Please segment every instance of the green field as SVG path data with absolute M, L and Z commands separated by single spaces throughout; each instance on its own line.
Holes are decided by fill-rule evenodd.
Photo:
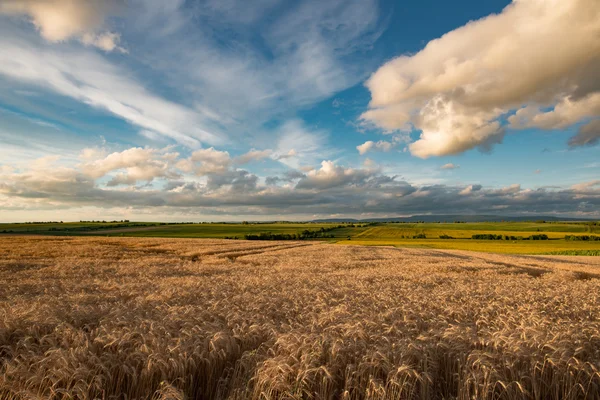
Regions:
M 317 231 L 322 228 L 326 229 L 339 226 L 339 224 L 327 223 L 250 223 L 246 224 L 236 223 L 175 224 L 148 222 L 144 223 L 65 223 L 59 224 L 55 223 L 45 224 L 0 224 L 0 232 L 17 234 L 21 233 L 28 234 L 57 235 L 92 235 L 115 236 L 150 237 L 195 238 L 233 238 L 244 239 L 244 235 L 265 232 L 284 234 L 298 234 L 305 230 Z
M 368 245 L 465 250 L 501 253 L 524 254 L 544 254 L 560 252 L 566 255 L 597 255 L 600 250 L 600 241 L 593 242 L 581 241 L 568 241 L 564 240 L 565 235 L 598 235 L 600 231 L 600 226 L 587 223 L 568 223 L 499 222 L 495 223 L 430 223 L 408 224 L 380 224 L 361 229 L 351 236 L 350 240 L 340 241 L 339 244 L 354 245 Z M 488 233 L 526 237 L 539 234 L 546 234 L 551 240 L 538 241 L 530 240 L 471 240 L 472 235 Z M 413 237 L 420 234 L 426 235 L 426 239 L 413 239 Z M 454 239 L 439 239 L 444 235 Z
M 146 237 L 161 237 L 184 238 L 234 238 L 243 239 L 246 234 L 255 234 L 263 232 L 269 232 L 277 234 L 298 234 L 305 230 L 316 230 L 338 226 L 338 224 L 300 223 L 281 223 L 259 224 L 189 224 L 161 226 L 156 229 L 128 232 L 125 236 Z M 118 236 L 121 232 L 115 231 L 106 234 L 113 236 Z
M 152 222 L 130 222 L 95 222 L 23 224 L 0 224 L 0 233 L 55 235 L 84 235 L 187 238 L 219 238 L 244 239 L 246 235 L 256 235 L 262 233 L 298 235 L 305 231 L 322 232 L 322 237 L 314 238 L 344 245 L 368 245 L 467 250 L 502 253 L 533 254 L 600 255 L 600 241 L 568 241 L 563 239 L 567 235 L 593 235 L 600 236 L 600 225 L 587 222 L 554 222 L 550 223 L 530 222 L 450 223 L 383 223 L 369 224 L 365 223 L 353 224 L 325 223 L 203 223 L 175 224 Z M 474 234 L 491 234 L 527 238 L 533 235 L 546 234 L 550 240 L 479 240 L 470 239 Z M 440 239 L 445 236 L 452 239 Z
M 70 231 L 75 233 L 85 231 L 122 228 L 126 228 L 141 227 L 159 225 L 159 223 L 147 222 L 68 222 L 64 223 L 54 222 L 49 223 L 0 223 L 0 233 L 16 233 L 41 234 L 55 232 Z
M 573 242 L 562 240 L 534 241 L 501 241 L 458 239 L 453 240 L 431 239 L 377 240 L 352 240 L 338 242 L 339 244 L 350 245 L 391 246 L 399 247 L 418 248 L 446 249 L 451 250 L 464 250 L 497 253 L 514 254 L 546 254 L 575 255 L 600 255 L 600 242 Z

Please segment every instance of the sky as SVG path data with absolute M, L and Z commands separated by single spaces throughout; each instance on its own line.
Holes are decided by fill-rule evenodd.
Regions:
M 459 0 L 455 1 L 321 0 L 0 0 L 0 222 L 102 219 L 168 221 L 307 220 L 321 218 L 366 218 L 437 214 L 549 215 L 600 219 L 600 3 L 596 0 Z

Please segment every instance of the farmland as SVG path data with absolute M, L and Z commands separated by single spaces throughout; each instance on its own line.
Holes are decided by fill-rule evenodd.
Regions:
M 196 239 L 6 236 L 0 242 L 0 399 L 107 399 L 111 398 L 152 399 L 399 399 L 600 399 L 600 257 L 514 256 L 459 251 L 385 247 L 343 246 L 313 241 L 256 241 Z
M 325 228 L 336 227 L 340 224 L 322 223 L 257 223 L 247 224 L 239 223 L 173 224 L 153 222 L 139 223 L 69 223 L 59 224 L 55 223 L 43 224 L 0 224 L 0 232 L 7 231 L 14 233 L 59 235 L 86 235 L 93 234 L 113 236 L 156 237 L 197 238 L 223 238 L 236 237 L 243 239 L 245 235 L 254 233 L 267 232 L 286 234 L 300 233 L 305 230 L 318 230 Z
M 0 224 L 0 233 L 50 235 L 81 235 L 184 238 L 206 238 L 243 239 L 250 236 L 269 234 L 276 238 L 286 235 L 296 239 L 309 239 L 325 241 L 345 245 L 363 245 L 466 250 L 513 254 L 553 254 L 562 252 L 566 254 L 595 255 L 600 251 L 600 241 L 576 241 L 564 240 L 567 236 L 582 237 L 600 237 L 600 227 L 599 223 L 581 222 L 499 222 L 477 223 L 295 223 L 288 222 L 268 223 L 191 223 L 175 224 L 152 222 L 130 222 L 119 222 L 22 224 Z M 510 240 L 483 240 L 471 239 L 475 235 L 500 235 Z M 545 235 L 550 240 L 523 240 L 537 235 Z M 316 237 L 312 235 L 301 237 L 303 232 L 317 233 Z

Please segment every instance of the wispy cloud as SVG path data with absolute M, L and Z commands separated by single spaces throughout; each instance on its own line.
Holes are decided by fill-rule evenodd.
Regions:
M 307 127 L 299 120 L 291 120 L 284 123 L 276 132 L 278 137 L 277 146 L 273 157 L 289 167 L 297 169 L 303 166 L 313 166 L 334 153 L 334 150 L 329 147 L 328 142 L 328 132 L 321 130 L 311 130 Z
M 161 134 L 191 147 L 198 147 L 201 141 L 217 144 L 222 142 L 226 139 L 223 134 L 210 132 L 205 127 L 205 118 L 191 108 L 164 99 L 150 92 L 127 71 L 110 63 L 97 54 L 65 45 L 60 47 L 42 47 L 27 40 L 14 38 L 14 35 L 1 35 L 0 44 L 3 50 L 0 54 L 0 75 L 28 84 L 36 85 L 82 102 L 92 107 L 103 110 L 121 118 L 132 124 Z
M 147 21 L 141 25 L 132 25 L 130 36 L 148 32 L 148 39 L 138 45 L 138 51 L 145 53 L 139 60 L 165 76 L 165 83 L 177 90 L 183 90 L 197 105 L 213 110 L 211 118 L 216 122 L 223 124 L 232 132 L 246 135 L 248 130 L 259 129 L 263 122 L 297 108 L 318 102 L 360 82 L 373 68 L 375 60 L 366 62 L 356 56 L 374 43 L 384 28 L 376 0 L 319 2 L 311 0 L 293 3 L 291 7 L 282 8 L 281 3 L 267 0 L 252 3 L 252 8 L 245 1 L 229 0 L 224 2 L 210 2 L 193 6 L 179 2 L 167 7 L 161 1 L 134 2 L 136 8 L 128 11 L 137 14 L 136 21 Z M 152 29 L 172 22 L 174 27 L 167 32 Z M 277 18 L 262 18 L 274 7 L 278 8 Z M 248 13 L 241 12 L 249 7 Z M 224 24 L 215 25 L 217 20 Z M 249 37 L 248 30 L 254 32 Z

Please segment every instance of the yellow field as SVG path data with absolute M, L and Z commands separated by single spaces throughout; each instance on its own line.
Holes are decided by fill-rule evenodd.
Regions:
M 600 242 L 567 241 L 563 240 L 541 241 L 504 241 L 482 240 L 458 240 L 436 239 L 362 239 L 356 236 L 356 239 L 338 241 L 337 244 L 346 245 L 375 246 L 389 246 L 415 248 L 446 249 L 466 250 L 483 252 L 507 254 L 543 254 L 561 251 L 576 250 L 600 250 Z
M 0 244 L 0 399 L 472 399 L 600 399 L 600 257 L 511 256 L 454 251 L 330 245 L 313 242 L 257 242 L 191 239 L 48 237 L 4 237 Z
M 447 235 L 459 239 L 469 239 L 476 234 L 486 234 L 491 233 L 512 236 L 518 236 L 527 237 L 541 233 L 545 234 L 550 238 L 561 239 L 565 237 L 565 232 L 545 231 L 541 231 L 533 230 L 529 231 L 515 230 L 508 230 L 496 231 L 488 229 L 471 229 L 467 230 L 457 229 L 449 229 L 454 227 L 450 223 L 450 228 L 445 228 L 440 224 L 433 228 L 428 224 L 429 226 L 425 228 L 413 227 L 405 228 L 401 225 L 383 226 L 372 227 L 354 236 L 358 240 L 395 240 L 405 238 L 409 238 L 420 233 L 426 234 L 428 238 L 436 239 L 443 235 Z

